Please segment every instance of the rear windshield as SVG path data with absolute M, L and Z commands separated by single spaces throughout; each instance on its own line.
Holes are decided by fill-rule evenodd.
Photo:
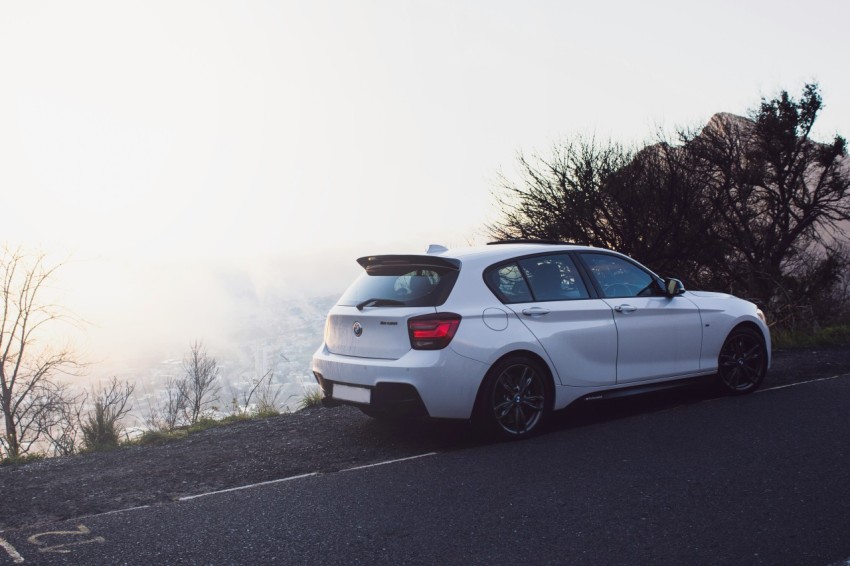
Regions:
M 445 302 L 454 285 L 458 275 L 457 268 L 446 268 L 432 265 L 420 266 L 407 264 L 375 267 L 369 267 L 345 292 L 337 304 L 345 306 L 355 306 L 368 301 L 385 301 L 380 306 L 439 306 Z

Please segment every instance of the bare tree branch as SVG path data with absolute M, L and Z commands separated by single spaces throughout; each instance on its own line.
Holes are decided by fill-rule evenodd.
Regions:
M 21 250 L 4 247 L 0 251 L 0 308 L 2 312 L 0 319 L 0 412 L 3 418 L 3 434 L 0 438 L 0 448 L 7 456 L 16 457 L 27 453 L 55 422 L 54 412 L 62 412 L 65 407 L 60 388 L 52 381 L 57 374 L 70 373 L 81 367 L 70 348 L 54 349 L 39 345 L 39 337 L 47 326 L 62 321 L 74 320 L 71 316 L 59 307 L 42 301 L 45 287 L 61 264 L 49 266 L 43 254 L 28 255 Z
M 195 341 L 190 347 L 190 352 L 183 362 L 184 376 L 178 383 L 178 389 L 185 402 L 185 415 L 190 424 L 195 424 L 206 410 L 210 408 L 217 402 L 220 389 L 218 381 L 218 370 L 216 360 L 208 355 L 206 349 L 201 341 Z

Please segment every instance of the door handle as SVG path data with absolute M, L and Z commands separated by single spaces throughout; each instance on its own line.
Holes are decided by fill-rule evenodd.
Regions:
M 618 312 L 623 313 L 629 313 L 633 312 L 637 310 L 637 307 L 631 305 L 625 304 L 623 305 L 619 305 L 613 308 Z
M 521 314 L 528 316 L 540 316 L 548 314 L 550 310 L 539 307 L 531 307 L 533 308 L 523 309 Z

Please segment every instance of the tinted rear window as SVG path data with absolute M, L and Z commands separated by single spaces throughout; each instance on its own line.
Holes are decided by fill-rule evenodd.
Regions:
M 367 300 L 379 300 L 398 301 L 401 306 L 439 306 L 445 302 L 457 278 L 458 273 L 456 269 L 444 268 L 437 266 L 394 265 L 368 269 L 348 288 L 339 301 L 338 305 L 355 306 Z

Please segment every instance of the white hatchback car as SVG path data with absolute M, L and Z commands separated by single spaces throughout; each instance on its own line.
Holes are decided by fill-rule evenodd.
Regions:
M 434 245 L 423 255 L 371 255 L 357 260 L 364 270 L 328 314 L 323 344 L 313 356 L 312 368 L 328 402 L 352 403 L 373 418 L 423 414 L 435 418 L 472 419 L 503 438 L 520 438 L 537 431 L 548 413 L 580 399 L 602 399 L 678 385 L 698 377 L 713 376 L 727 393 L 749 393 L 760 385 L 770 365 L 771 341 L 764 315 L 753 303 L 723 293 L 686 291 L 677 279 L 663 279 L 625 255 L 604 249 L 564 244 L 502 242 L 492 245 L 451 250 Z

